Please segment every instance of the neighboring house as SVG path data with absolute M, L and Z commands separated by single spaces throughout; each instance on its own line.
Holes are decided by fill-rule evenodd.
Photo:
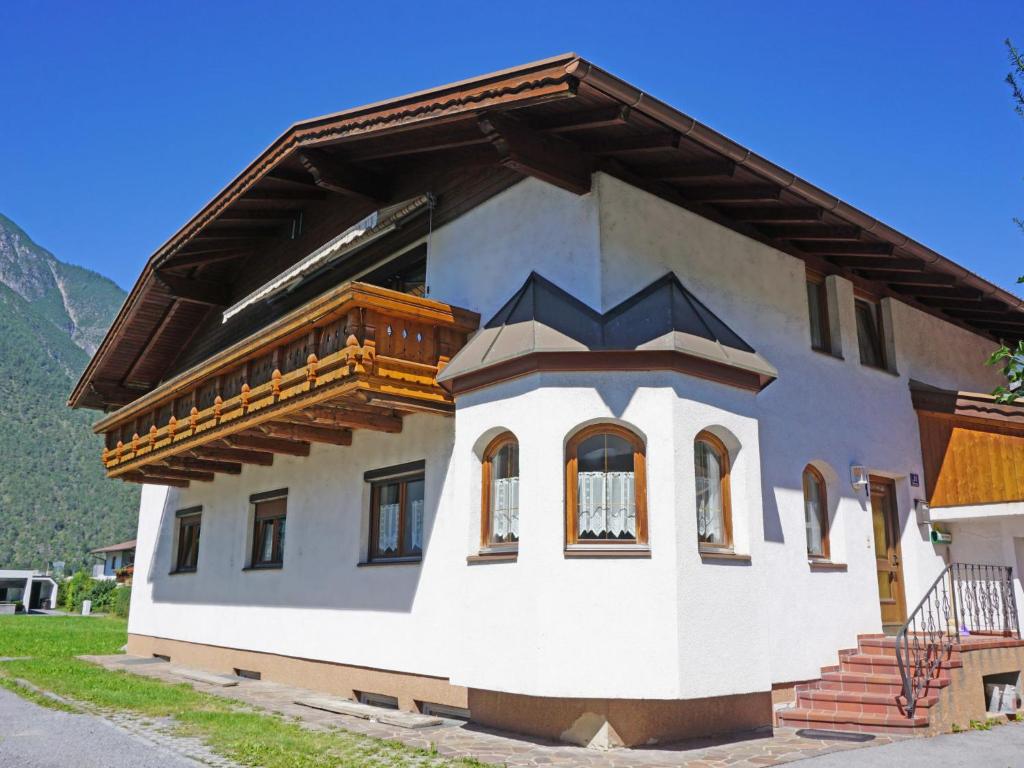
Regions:
M 106 580 L 117 580 L 123 583 L 130 583 L 135 559 L 136 539 L 94 549 L 89 553 L 103 560 L 93 565 L 92 578 Z
M 29 570 L 0 570 L 0 604 L 9 604 L 20 603 L 28 609 L 36 610 L 42 608 L 52 609 L 56 607 L 57 591 L 56 581 L 51 577 Z
M 999 522 L 966 520 L 949 546 L 931 543 L 927 504 L 948 476 L 965 484 L 971 462 L 945 466 L 920 426 L 932 417 L 917 396 L 924 389 L 990 392 L 999 374 L 983 363 L 997 343 L 1024 333 L 1021 300 L 580 58 L 568 55 L 294 125 L 153 255 L 71 397 L 71 406 L 108 410 L 98 423 L 108 475 L 143 486 L 128 652 L 229 672 L 234 669 L 408 709 L 462 713 L 485 725 L 588 744 L 639 744 L 769 725 L 776 703 L 801 696 L 786 723 L 851 730 L 948 726 L 955 691 L 960 712 L 984 710 L 982 676 L 1023 667 L 1009 571 L 947 572 L 944 582 L 980 591 L 991 609 L 977 616 L 960 600 L 900 647 L 901 676 L 890 634 L 900 630 L 974 529 L 994 538 L 988 551 L 964 546 L 963 557 L 1021 567 L 1021 520 L 1021 437 L 1011 418 L 983 431 L 1001 446 L 989 459 L 1006 480 Z M 959 659 L 958 625 L 997 635 L 1001 649 L 973 636 L 955 684 L 939 699 L 915 667 L 928 651 Z M 960 489 L 959 509 L 993 501 L 983 483 Z M 838 672 L 820 670 L 860 642 Z

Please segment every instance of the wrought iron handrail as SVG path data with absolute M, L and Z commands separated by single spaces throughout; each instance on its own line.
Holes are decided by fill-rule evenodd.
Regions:
M 1014 636 L 1020 637 L 1019 619 L 1013 587 L 1012 567 L 952 562 L 937 578 L 896 636 L 896 655 L 902 681 L 906 716 L 913 717 L 917 702 L 926 695 L 930 682 L 938 676 L 942 663 L 952 658 L 954 647 L 960 644 L 961 637 L 974 634 Z

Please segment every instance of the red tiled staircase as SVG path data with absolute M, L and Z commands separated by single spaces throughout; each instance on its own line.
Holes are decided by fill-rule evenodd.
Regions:
M 858 648 L 839 652 L 840 665 L 823 668 L 821 680 L 796 687 L 796 706 L 778 711 L 779 724 L 788 727 L 843 731 L 909 735 L 929 726 L 929 710 L 938 700 L 940 692 L 950 684 L 949 670 L 962 666 L 959 649 L 954 649 L 942 662 L 937 676 L 928 683 L 927 696 L 918 700 L 914 717 L 907 718 L 902 681 L 897 663 L 895 638 L 881 635 L 858 636 Z

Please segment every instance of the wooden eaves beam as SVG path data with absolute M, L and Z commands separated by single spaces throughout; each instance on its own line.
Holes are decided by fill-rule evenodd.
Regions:
M 759 229 L 766 235 L 773 238 L 792 241 L 809 240 L 816 240 L 855 241 L 859 239 L 861 231 L 858 227 L 851 225 L 830 225 L 814 223 L 808 224 L 760 224 Z
M 889 271 L 921 271 L 926 267 L 925 262 L 919 259 L 894 257 L 879 257 L 852 255 L 832 255 L 829 260 L 839 266 L 851 269 L 869 269 Z
M 285 420 L 297 423 L 327 425 L 338 428 L 350 428 L 365 429 L 390 433 L 401 433 L 403 423 L 401 417 L 383 413 L 376 413 L 337 408 L 326 406 L 310 406 L 287 416 Z
M 895 247 L 889 243 L 877 241 L 840 242 L 828 240 L 806 240 L 797 243 L 800 249 L 812 253 L 825 256 L 844 256 L 848 255 L 875 256 L 891 256 Z
M 241 259 L 251 255 L 251 251 L 238 249 L 236 246 L 228 249 L 215 249 L 191 251 L 180 251 L 162 262 L 161 269 L 179 269 Z
M 172 456 L 165 459 L 163 463 L 172 468 L 213 472 L 219 472 L 236 475 L 241 473 L 242 463 L 216 460 L 195 458 L 190 456 Z
M 606 156 L 625 154 L 641 153 L 678 148 L 681 140 L 680 134 L 673 132 L 662 132 L 649 134 L 609 138 L 598 138 L 590 139 L 584 138 L 576 143 L 581 150 L 590 154 Z
M 580 113 L 566 113 L 548 117 L 535 121 L 531 121 L 531 126 L 536 130 L 556 134 L 616 126 L 626 125 L 630 119 L 631 111 L 629 107 L 624 105 L 615 104 L 608 106 L 600 107 Z
M 725 177 L 733 177 L 736 167 L 733 161 L 724 158 L 707 160 L 665 163 L 636 169 L 637 174 L 654 180 L 670 182 Z
M 223 438 L 231 447 L 258 450 L 273 453 L 278 453 L 295 456 L 308 456 L 310 451 L 310 443 L 243 433 L 240 433 Z
M 173 478 L 159 478 L 144 474 L 140 471 L 135 471 L 122 474 L 117 478 L 125 482 L 146 483 L 169 486 L 173 487 L 186 488 L 190 485 L 188 480 L 177 479 Z
M 957 281 L 956 276 L 935 272 L 884 272 L 873 270 L 860 270 L 859 273 L 866 278 L 882 282 L 906 285 L 936 285 L 941 286 L 946 285 L 953 286 Z
M 273 464 L 274 456 L 272 452 L 244 449 L 229 447 L 222 441 L 215 441 L 193 449 L 189 454 L 200 459 L 207 459 L 258 465 L 263 466 L 269 466 Z
M 687 198 L 700 202 L 709 204 L 726 203 L 740 203 L 778 200 L 781 195 L 781 188 L 773 185 L 754 185 L 718 186 L 694 186 L 678 187 L 680 193 Z
M 317 187 L 339 194 L 362 197 L 379 203 L 387 201 L 390 195 L 386 180 L 363 168 L 344 164 L 337 158 L 323 150 L 313 149 L 305 149 L 298 153 L 299 161 L 312 177 L 314 183 Z
M 228 306 L 230 302 L 230 294 L 225 284 L 168 274 L 165 270 L 157 270 L 155 274 L 158 280 L 165 285 L 174 298 L 186 301 L 213 306 Z
M 292 441 L 301 441 L 316 442 L 348 447 L 352 442 L 352 432 L 348 429 L 334 429 L 322 426 L 297 424 L 293 422 L 268 422 L 257 427 L 260 431 L 272 438 L 282 438 Z
M 730 207 L 724 213 L 737 220 L 752 223 L 770 222 L 775 223 L 786 223 L 805 222 L 812 223 L 819 222 L 823 216 L 822 209 L 812 206 L 752 206 L 748 207 Z
M 498 154 L 501 165 L 524 175 L 534 177 L 571 192 L 581 195 L 590 192 L 592 164 L 589 158 L 573 143 L 553 136 L 547 136 L 532 129 L 520 120 L 503 113 L 491 112 L 480 116 L 478 125 Z

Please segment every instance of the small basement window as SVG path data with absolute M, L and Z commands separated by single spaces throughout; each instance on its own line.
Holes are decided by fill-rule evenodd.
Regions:
M 397 710 L 399 706 L 397 697 L 382 694 L 367 692 L 358 692 L 358 702 L 366 705 Z
M 154 653 L 152 656 L 154 658 L 166 662 L 170 662 L 172 658 L 168 655 Z
M 471 719 L 471 714 L 469 709 L 427 702 L 422 702 L 419 704 L 420 712 L 425 715 L 451 720 L 455 720 L 467 722 Z
M 1015 713 L 1021 706 L 1021 671 L 1012 671 L 1012 672 L 992 674 L 983 676 L 984 696 L 986 710 L 989 714 L 1006 713 Z
M 234 672 L 237 677 L 254 680 L 261 680 L 261 673 L 258 671 L 249 670 L 238 668 L 234 668 Z

